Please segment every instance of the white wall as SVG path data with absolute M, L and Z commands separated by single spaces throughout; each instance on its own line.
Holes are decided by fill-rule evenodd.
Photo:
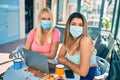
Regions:
M 34 23 L 33 27 L 37 27 L 38 23 L 37 19 L 38 21 L 38 16 L 40 11 L 42 8 L 42 4 L 44 0 L 34 0 L 34 14 L 33 12 L 34 16 L 34 19 L 33 22 L 34 20 L 33 24 Z
M 25 5 L 25 0 L 19 0 L 20 1 L 19 4 L 20 7 L 19 8 L 20 13 L 19 11 L 20 15 L 19 17 L 20 23 L 19 22 L 20 29 L 20 39 L 26 38 L 25 37 L 25 7 L 24 3 Z
M 52 7 L 51 5 L 52 9 L 51 9 L 53 16 L 53 26 L 56 26 L 56 16 L 57 12 L 56 14 L 57 9 L 57 7 L 56 9 L 57 4 L 56 0 L 52 0 Z
M 20 39 L 21 39 L 25 38 L 26 34 L 25 33 L 25 0 L 18 0 L 20 1 L 19 4 L 20 8 L 19 6 L 20 13 L 19 11 L 20 14 L 19 19 L 20 17 L 19 21 L 20 20 L 19 26 L 20 26 L 19 30 L 20 28 Z M 42 1 L 44 0 L 34 0 L 34 4 L 33 2 L 34 6 L 34 14 L 33 12 L 34 16 L 34 19 L 33 22 L 34 20 L 33 24 L 33 28 L 37 26 L 37 21 L 39 13 L 39 12 L 42 8 Z

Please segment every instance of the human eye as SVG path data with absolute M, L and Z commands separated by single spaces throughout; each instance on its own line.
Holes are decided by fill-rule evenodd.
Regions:
M 51 20 L 49 17 L 48 20 Z
M 84 26 L 83 23 L 80 23 L 79 26 Z
M 42 20 L 46 20 L 46 18 L 42 18 Z
M 77 24 L 73 22 L 70 22 L 72 23 L 70 24 L 75 26 Z

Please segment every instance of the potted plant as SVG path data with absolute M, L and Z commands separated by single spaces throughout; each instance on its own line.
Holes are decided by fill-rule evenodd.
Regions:
M 105 29 L 108 30 L 111 26 L 111 20 L 107 18 L 104 17 L 102 18 L 103 22 L 102 22 Z

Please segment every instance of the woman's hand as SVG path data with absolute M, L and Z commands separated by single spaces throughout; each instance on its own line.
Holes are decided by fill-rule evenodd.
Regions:
M 67 59 L 64 57 L 59 57 L 58 60 L 59 63 L 64 64 L 66 63 Z

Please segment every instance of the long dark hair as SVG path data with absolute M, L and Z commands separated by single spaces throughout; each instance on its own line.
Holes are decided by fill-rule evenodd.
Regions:
M 72 36 L 70 34 L 70 25 L 71 21 L 75 18 L 79 18 L 82 19 L 83 25 L 83 35 L 82 35 L 79 37 L 77 39 L 75 43 L 75 45 L 79 43 L 81 36 L 88 36 L 88 32 L 87 21 L 84 15 L 80 13 L 76 12 L 72 13 L 74 14 L 71 14 L 67 21 L 64 35 L 64 40 L 63 41 L 64 45 L 69 46 L 68 44 L 70 39 Z M 75 47 L 75 49 L 76 49 L 76 48 Z

